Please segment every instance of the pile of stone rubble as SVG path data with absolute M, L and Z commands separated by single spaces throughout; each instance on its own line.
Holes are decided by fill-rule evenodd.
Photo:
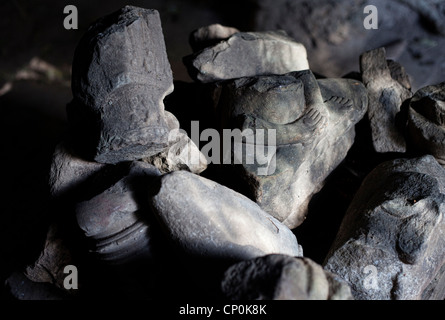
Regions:
M 91 297 L 155 298 L 298 299 L 340 300 L 361 299 L 445 299 L 445 287 L 445 161 L 445 83 L 432 85 L 412 93 L 409 76 L 401 65 L 386 58 L 384 48 L 366 52 L 360 57 L 361 71 L 341 78 L 327 78 L 311 72 L 304 47 L 282 31 L 246 32 L 216 24 L 196 29 L 189 38 L 194 53 L 184 58 L 184 63 L 207 104 L 206 118 L 201 123 L 213 123 L 216 130 L 235 129 L 267 132 L 273 128 L 276 140 L 261 145 L 274 152 L 267 168 L 260 162 L 234 161 L 235 151 L 231 150 L 232 164 L 215 164 L 182 127 L 190 126 L 165 109 L 164 102 L 174 89 L 173 75 L 169 63 L 158 11 L 127 6 L 99 20 L 89 28 L 74 53 L 72 80 L 73 100 L 66 106 L 71 132 L 54 150 L 49 182 L 54 219 L 40 257 L 22 273 L 11 274 L 7 284 L 15 297 L 21 299 L 87 299 Z M 345 212 L 337 234 L 323 262 L 318 263 L 305 255 L 305 248 L 297 240 L 298 230 L 310 213 L 309 206 L 334 170 L 344 162 L 354 143 L 367 143 L 355 131 L 360 121 L 368 126 L 373 152 L 388 157 L 366 175 Z M 68 264 L 78 268 L 78 289 L 67 288 L 64 269 Z M 182 100 L 181 114 L 196 113 L 192 104 Z M 356 162 L 365 161 L 366 154 L 357 154 Z M 241 143 L 243 150 L 248 150 L 248 143 Z

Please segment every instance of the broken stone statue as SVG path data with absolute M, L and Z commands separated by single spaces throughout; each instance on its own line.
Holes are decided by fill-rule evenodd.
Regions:
M 350 205 L 343 220 L 335 240 L 323 264 L 324 268 L 347 281 L 351 287 L 354 298 L 358 300 L 443 300 L 445 296 L 445 234 L 445 171 L 430 154 L 419 158 L 409 159 L 399 159 L 383 163 L 374 169 L 365 179 Z
M 72 141 L 61 141 L 55 148 L 52 158 L 49 177 L 50 195 L 55 199 L 69 199 L 76 195 L 97 175 L 104 171 L 110 169 L 112 165 L 100 163 L 83 159 L 75 150 L 72 146 Z M 170 130 L 168 138 L 168 147 L 161 152 L 150 157 L 141 159 L 143 161 L 153 165 L 163 173 L 178 170 L 187 170 L 196 173 L 200 173 L 206 169 L 207 165 L 207 160 L 194 143 L 179 127 L 179 123 L 175 117 L 169 113 L 166 113 Z
M 228 268 L 224 275 L 222 282 L 222 290 L 226 298 L 233 300 L 352 300 L 353 298 L 348 284 L 330 272 L 324 271 L 322 267 L 310 259 L 303 257 L 295 257 L 278 254 L 272 254 L 240 262 Z
M 171 71 L 166 56 L 159 16 L 156 11 L 127 6 L 93 24 L 77 48 L 73 78 L 74 101 L 67 110 L 71 120 L 79 120 L 77 130 L 55 148 L 52 160 L 49 181 L 50 191 L 53 198 L 67 200 L 76 205 L 76 212 L 79 225 L 93 244 L 92 250 L 103 260 L 115 263 L 128 260 L 146 249 L 140 249 L 148 243 L 148 227 L 141 217 L 137 186 L 145 188 L 145 183 L 140 184 L 143 176 L 154 176 L 175 170 L 186 170 L 196 173 L 202 172 L 207 166 L 206 159 L 184 131 L 180 130 L 179 122 L 174 115 L 163 110 L 162 98 L 172 87 Z M 101 145 L 110 147 L 96 149 L 97 153 L 93 160 L 85 157 L 84 148 L 87 141 L 92 141 L 90 129 L 101 130 Z M 166 132 L 164 148 L 153 147 L 153 134 Z M 82 142 L 79 150 L 75 140 L 76 134 L 88 139 Z M 61 210 L 71 210 L 65 201 L 61 201 Z M 102 139 L 111 132 L 116 135 L 112 140 Z M 126 137 L 116 145 L 117 136 Z M 142 160 L 134 162 L 127 161 L 135 158 Z M 143 98 L 137 103 L 138 96 Z
M 423 154 L 430 154 L 434 156 L 439 163 L 443 166 L 445 165 L 445 82 L 439 83 L 441 84 L 428 86 L 417 91 L 410 102 L 408 114 L 408 139 L 413 149 L 417 152 Z
M 233 162 L 241 172 L 242 177 L 247 185 L 248 196 L 256 201 L 261 208 L 292 229 L 300 225 L 306 217 L 309 203 L 313 195 L 321 189 L 326 178 L 344 159 L 355 138 L 355 125 L 366 113 L 368 100 L 366 90 L 361 82 L 349 79 L 316 79 L 310 69 L 281 75 L 248 77 L 225 82 L 221 89 L 218 106 L 221 111 L 223 128 L 239 128 L 247 139 L 250 133 L 255 139 L 243 142 L 243 151 L 241 157 L 232 151 Z M 265 138 L 260 134 L 275 132 L 275 139 Z M 264 155 L 270 160 L 265 167 L 259 160 Z M 255 149 L 250 151 L 248 144 L 255 143 Z M 250 161 L 245 156 L 255 154 Z
M 363 53 L 360 58 L 360 66 L 363 82 L 367 89 L 369 94 L 368 116 L 371 128 L 372 140 L 375 151 L 380 153 L 391 152 L 398 152 L 402 153 L 406 152 L 406 144 L 403 129 L 402 122 L 398 121 L 402 104 L 412 96 L 410 81 L 403 67 L 396 62 L 387 60 L 385 48 L 381 48 Z
M 142 259 L 149 259 L 151 255 L 150 233 L 151 227 L 147 217 L 148 204 L 146 204 L 144 192 L 148 190 L 154 178 L 160 175 L 159 170 L 150 164 L 140 161 L 134 161 L 130 166 L 128 173 L 118 181 L 94 196 L 77 204 L 75 210 L 78 226 L 83 232 L 86 238 L 91 240 L 92 245 L 90 250 L 98 260 L 113 264 L 121 264 Z
M 248 259 L 271 253 L 280 253 L 295 256 L 302 256 L 303 252 L 294 234 L 284 225 L 264 211 L 254 202 L 242 195 L 222 185 L 187 171 L 176 171 L 163 175 L 160 179 L 158 187 L 150 198 L 150 202 L 157 217 L 163 229 L 167 231 L 168 236 L 187 254 L 196 256 L 223 259 L 230 261 L 236 261 Z
M 73 149 L 68 141 L 61 141 L 55 148 L 52 158 L 50 170 L 49 181 L 50 193 L 53 198 L 66 198 L 72 195 L 78 194 L 79 189 L 87 183 L 96 174 L 105 168 L 107 164 L 98 163 L 93 161 L 88 161 L 81 158 Z
M 199 33 L 204 33 L 204 31 L 198 32 L 196 37 L 192 34 L 191 47 L 196 48 L 198 44 L 208 43 L 210 37 L 221 40 L 217 44 L 207 47 L 184 58 L 184 62 L 192 79 L 204 83 L 214 82 L 218 81 L 259 75 L 282 74 L 290 72 L 309 69 L 306 50 L 304 46 L 288 36 L 284 31 L 246 32 L 236 32 L 231 28 L 210 26 L 203 29 L 206 30 L 214 30 L 208 37 L 200 36 Z M 221 34 L 229 37 L 226 39 L 221 39 Z
M 131 161 L 149 157 L 163 151 L 168 145 L 169 126 L 167 116 L 163 103 L 164 97 L 173 91 L 173 81 L 171 68 L 168 59 L 159 14 L 156 10 L 125 6 L 125 7 L 99 20 L 90 27 L 79 43 L 74 54 L 72 80 L 73 101 L 67 106 L 68 118 L 74 134 L 78 137 L 77 148 L 97 162 L 114 164 L 123 161 Z

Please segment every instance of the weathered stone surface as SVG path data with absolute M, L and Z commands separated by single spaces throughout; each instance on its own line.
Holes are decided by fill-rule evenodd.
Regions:
M 49 283 L 54 285 L 61 289 L 64 289 L 63 283 L 67 274 L 64 273 L 64 267 L 73 263 L 73 256 L 60 233 L 59 226 L 55 223 L 49 227 L 43 250 L 36 261 L 32 266 L 28 266 L 25 271 L 25 276 L 33 282 L 42 283 Z
M 165 173 L 180 170 L 186 170 L 198 174 L 204 171 L 207 167 L 207 160 L 187 134 L 178 131 L 170 136 L 175 135 L 175 138 L 169 138 L 170 146 L 164 151 L 151 157 L 142 160 L 153 165 L 160 170 L 161 173 Z
M 443 218 L 445 210 L 445 171 L 431 155 L 419 158 L 394 160 L 381 164 L 367 176 L 347 211 L 333 245 L 324 263 L 324 268 L 345 280 L 350 284 L 353 296 L 361 300 L 388 300 L 445 299 L 440 294 L 444 292 L 443 284 L 445 257 L 444 244 L 445 221 Z
M 205 83 L 231 79 L 261 75 L 280 74 L 296 71 L 309 69 L 305 47 L 288 36 L 285 32 L 279 31 L 270 31 L 266 32 L 241 32 L 235 33 L 226 40 L 220 42 L 212 47 L 208 47 L 190 56 L 183 58 L 192 79 Z
M 223 26 L 220 24 L 212 24 L 212 25 L 201 27 L 194 31 L 190 35 L 189 42 L 192 49 L 195 52 L 202 50 L 219 42 L 227 39 L 235 33 L 240 32 L 238 29 L 231 27 Z
M 107 166 L 104 164 L 85 160 L 78 156 L 70 145 L 66 141 L 62 141 L 57 145 L 53 154 L 50 171 L 49 180 L 49 184 L 51 196 L 56 198 L 66 196 L 68 196 L 77 190 L 92 177 L 101 170 Z
M 274 30 L 278 28 L 286 31 L 290 36 L 303 44 L 307 50 L 309 63 L 312 71 L 330 78 L 335 77 L 342 77 L 350 71 L 358 71 L 360 66 L 358 57 L 364 52 L 373 48 L 385 47 L 387 51 L 387 57 L 401 63 L 406 69 L 407 73 L 413 76 L 411 80 L 414 91 L 428 85 L 443 81 L 442 55 L 445 45 L 445 37 L 435 34 L 437 21 L 444 25 L 444 3 L 440 0 L 310 0 L 256 0 L 256 10 L 252 10 L 250 20 L 253 24 L 253 30 Z M 371 4 L 378 9 L 378 19 L 372 19 L 372 23 L 378 22 L 378 30 L 367 30 L 364 26 L 364 21 L 371 15 L 364 13 L 364 8 Z
M 310 259 L 302 257 L 294 257 L 285 255 L 273 254 L 245 261 L 240 262 L 230 267 L 225 273 L 222 283 L 222 290 L 224 294 L 228 299 L 237 300 L 353 300 L 349 286 L 343 281 L 338 279 L 331 273 L 324 271 L 322 267 Z
M 399 63 L 393 60 L 387 60 L 387 64 L 392 78 L 398 82 L 404 87 L 409 90 L 411 90 L 412 86 L 411 85 L 411 78 L 406 72 L 405 68 Z M 386 52 L 386 47 L 385 50 Z
M 368 117 L 370 122 L 374 149 L 378 152 L 400 152 L 402 153 L 406 151 L 406 143 L 403 134 L 403 127 L 396 122 L 403 102 L 411 97 L 412 95 L 408 78 L 402 66 L 398 65 L 394 62 L 388 63 L 386 57 L 385 48 L 380 48 L 363 53 L 360 58 L 360 65 L 363 81 L 369 93 L 369 98 Z
M 186 132 L 180 129 L 178 120 L 171 113 L 167 112 L 165 113 L 170 115 L 170 130 L 168 138 L 169 146 L 163 151 L 150 157 L 142 159 L 142 160 L 155 166 L 161 173 L 165 173 L 178 170 L 187 170 L 194 173 L 199 174 L 207 168 L 207 160 L 193 141 L 188 136 Z
M 173 91 L 172 73 L 166 51 L 159 13 L 155 10 L 127 6 L 99 20 L 90 27 L 77 46 L 73 61 L 72 88 L 74 99 L 67 107 L 68 116 L 73 129 L 81 138 L 80 148 L 88 149 L 88 153 L 93 155 L 95 161 L 106 163 L 137 160 L 161 152 L 168 144 L 168 128 L 163 102 L 164 97 Z
M 301 256 L 303 251 L 292 232 L 277 220 L 262 210 L 257 204 L 240 194 L 215 182 L 186 171 L 176 171 L 161 177 L 159 190 L 151 199 L 152 206 L 161 223 L 175 243 L 189 254 L 200 256 L 225 259 L 244 260 L 271 253 L 278 253 Z
M 350 70 L 354 70 L 357 63 L 357 57 L 363 50 L 356 53 L 358 47 L 364 46 L 368 32 L 363 26 L 363 9 L 366 4 L 366 0 L 313 0 L 309 2 L 302 0 L 257 0 L 258 7 L 253 18 L 256 30 L 272 30 L 279 28 L 284 30 L 295 39 L 302 43 L 308 51 L 308 58 L 311 66 L 311 70 L 329 77 L 340 77 Z M 352 44 L 350 39 L 355 40 Z M 337 62 L 332 64 L 332 60 Z
M 255 150 L 248 151 L 248 140 L 243 145 L 243 154 L 239 156 L 233 151 L 233 164 L 238 156 L 241 173 L 250 191 L 249 196 L 257 202 L 261 208 L 272 215 L 291 229 L 296 227 L 303 222 L 307 213 L 308 205 L 313 195 L 321 189 L 326 178 L 345 157 L 354 140 L 355 134 L 354 125 L 366 114 L 367 104 L 367 93 L 362 83 L 348 79 L 321 79 L 317 81 L 310 70 L 278 76 L 265 76 L 239 79 L 227 83 L 222 89 L 218 107 L 224 116 L 224 127 L 239 127 L 248 137 L 248 129 L 255 137 Z M 267 138 L 260 140 L 263 132 L 257 129 L 262 129 L 268 134 L 276 133 L 276 140 Z M 261 160 L 265 154 L 270 162 Z M 251 156 L 254 161 L 246 156 Z
M 94 245 L 91 251 L 101 260 L 116 264 L 141 259 L 149 258 L 151 254 L 150 237 L 150 227 L 142 212 L 147 209 L 147 205 L 144 201 L 144 190 L 148 189 L 154 177 L 160 175 L 159 171 L 150 164 L 139 162 L 133 162 L 127 175 L 101 193 L 88 200 L 78 203 L 75 209 L 78 225 L 87 238 L 91 239 Z
M 441 165 L 445 165 L 445 82 L 435 85 L 428 86 L 417 91 L 411 100 L 408 113 L 408 138 L 414 150 L 420 153 L 433 155 Z
M 61 290 L 54 285 L 47 283 L 41 283 L 32 281 L 25 276 L 22 272 L 13 272 L 8 278 L 5 283 L 5 286 L 7 290 L 9 295 L 13 298 L 19 300 L 66 300 L 70 298 L 66 294 L 66 292 Z

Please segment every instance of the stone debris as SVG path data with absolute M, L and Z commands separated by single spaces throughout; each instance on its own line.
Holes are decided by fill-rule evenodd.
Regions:
M 193 51 L 195 52 L 199 51 L 216 44 L 221 41 L 226 40 L 231 36 L 236 33 L 240 32 L 238 29 L 230 27 L 223 26 L 220 24 L 214 24 L 199 28 L 190 34 L 189 43 Z
M 215 182 L 186 171 L 176 171 L 162 176 L 159 189 L 150 200 L 155 213 L 167 233 L 183 250 L 192 255 L 216 257 L 229 260 L 244 260 L 271 253 L 279 253 L 300 256 L 304 253 L 294 234 L 285 226 L 264 211 L 255 203 L 244 196 L 230 189 Z
M 153 178 L 160 175 L 159 171 L 153 166 L 144 162 L 134 162 L 131 166 L 128 174 L 124 177 L 101 193 L 88 200 L 80 202 L 76 205 L 75 212 L 78 225 L 86 237 L 93 240 L 93 246 L 91 250 L 101 260 L 113 263 L 121 263 L 137 259 L 149 259 L 151 254 L 150 245 L 150 226 L 144 218 L 143 214 L 144 206 L 143 195 L 138 194 L 144 189 L 149 188 Z
M 445 81 L 439 84 L 428 86 L 417 91 L 411 100 L 408 111 L 408 138 L 412 147 L 417 153 L 433 155 L 442 166 L 445 165 L 445 135 L 444 131 L 445 123 Z
M 324 264 L 325 269 L 336 274 L 350 284 L 353 296 L 359 300 L 426 300 L 430 298 L 443 300 L 445 298 L 443 285 L 445 258 L 445 240 L 443 236 L 445 231 L 444 209 L 445 201 L 445 171 L 432 156 L 428 155 L 420 158 L 408 159 L 399 159 L 382 163 L 367 176 L 347 211 L 337 236 Z
M 380 48 L 362 54 L 360 58 L 360 65 L 363 81 L 368 91 L 369 95 L 368 117 L 371 126 L 373 146 L 377 152 L 397 152 L 402 153 L 406 152 L 406 142 L 403 133 L 403 124 L 398 121 L 400 114 L 402 104 L 413 95 L 410 90 L 411 86 L 403 67 L 394 62 L 389 63 L 386 58 L 385 48 Z
M 254 161 L 250 163 L 245 158 L 241 163 L 241 175 L 247 184 L 252 198 L 266 211 L 292 229 L 302 224 L 306 216 L 310 200 L 322 187 L 326 178 L 344 159 L 355 138 L 354 126 L 366 113 L 368 101 L 367 93 L 362 83 L 351 79 L 323 79 L 317 80 L 310 70 L 280 75 L 242 78 L 228 82 L 222 89 L 218 106 L 226 122 L 225 129 L 237 126 L 243 131 L 249 129 L 253 132 L 268 132 L 275 129 L 276 139 L 270 146 L 268 137 L 263 139 L 263 148 L 257 149 L 261 142 L 256 142 Z M 259 161 L 262 154 L 266 154 L 271 161 L 266 164 Z M 260 138 L 258 133 L 255 142 Z
M 227 299 L 236 300 L 353 300 L 349 286 L 345 281 L 341 280 L 333 274 L 322 269 L 322 267 L 310 259 L 302 257 L 296 257 L 274 254 L 276 255 L 268 255 L 249 260 L 243 261 L 230 267 L 225 274 L 222 283 L 222 290 Z
M 68 107 L 68 116 L 75 131 L 84 138 L 83 147 L 89 146 L 88 151 L 92 151 L 94 161 L 114 164 L 119 162 L 137 160 L 162 152 L 168 145 L 168 135 L 169 131 L 163 103 L 164 98 L 173 91 L 173 80 L 171 68 L 168 59 L 159 14 L 156 10 L 150 10 L 130 6 L 126 6 L 120 10 L 101 19 L 89 28 L 77 47 L 73 58 L 72 88 L 74 99 Z
M 170 130 L 168 139 L 169 143 L 168 147 L 163 151 L 150 157 L 142 159 L 144 161 L 153 165 L 160 170 L 161 173 L 165 173 L 180 170 L 186 170 L 198 174 L 202 172 L 207 168 L 208 162 L 205 156 L 200 151 L 194 142 L 188 137 L 187 133 L 180 129 L 179 123 L 175 117 L 170 113 L 167 113 L 171 115 L 172 123 L 170 126 Z
M 64 272 L 65 266 L 73 264 L 73 255 L 66 243 L 61 233 L 60 226 L 53 224 L 49 227 L 43 250 L 34 265 L 27 267 L 24 273 L 27 278 L 32 281 L 38 283 L 47 283 L 53 285 L 62 290 L 64 290 L 64 280 L 66 276 Z
M 158 10 L 126 6 L 92 24 L 75 49 L 72 70 L 72 100 L 67 104 L 68 133 L 55 148 L 49 172 L 49 227 L 30 263 L 6 276 L 5 293 L 17 300 L 81 299 L 111 297 L 144 299 L 161 298 L 220 298 L 236 300 L 445 300 L 445 266 L 444 235 L 445 189 L 444 82 L 424 87 L 412 95 L 412 75 L 407 73 L 401 63 L 387 59 L 384 47 L 355 55 L 361 68 L 342 77 L 326 77 L 310 68 L 305 44 L 318 49 L 318 62 L 331 57 L 328 49 L 341 45 L 348 51 L 351 34 L 361 35 L 357 12 L 366 1 L 315 1 L 316 8 L 299 1 L 280 0 L 282 7 L 269 0 L 261 1 L 257 18 L 268 17 L 275 23 L 285 7 L 289 14 L 273 27 L 250 32 L 214 23 L 192 31 L 188 40 L 193 52 L 182 60 L 194 82 L 179 86 L 176 93 Z M 424 7 L 440 7 L 439 3 L 400 1 L 416 9 L 440 31 L 443 25 L 435 15 L 427 15 Z M 65 266 L 79 267 L 80 286 L 74 292 L 66 286 Z M 301 31 L 311 30 L 301 44 L 276 26 L 289 24 Z M 327 221 L 320 232 L 299 232 L 304 221 L 314 213 L 316 227 Z M 394 40 L 391 55 L 397 57 L 414 43 Z M 323 204 L 323 194 L 344 183 L 352 185 L 338 190 Z M 306 246 L 320 251 L 323 258 L 314 259 L 302 249 Z M 329 241 L 318 237 L 327 225 L 333 237 Z M 334 209 L 337 194 L 345 204 L 340 213 Z M 231 133 L 229 147 L 221 138 L 228 129 Z M 202 125 L 197 142 L 193 120 Z M 331 14 L 324 27 L 316 19 Z M 338 218 L 338 225 L 329 225 Z

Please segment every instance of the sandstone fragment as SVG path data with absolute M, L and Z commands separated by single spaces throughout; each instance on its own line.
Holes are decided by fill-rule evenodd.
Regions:
M 204 49 L 184 58 L 184 62 L 188 68 L 190 76 L 197 81 L 204 83 L 214 82 L 224 80 L 261 75 L 282 74 L 290 72 L 309 69 L 305 47 L 291 38 L 283 31 L 269 31 L 265 32 L 239 32 L 232 35 L 226 40 L 224 40 L 213 46 Z
M 431 85 L 418 90 L 413 97 L 410 102 L 408 114 L 408 135 L 410 143 L 415 151 L 422 154 L 432 154 L 441 165 L 445 165 L 445 81 L 437 85 Z
M 64 272 L 64 267 L 71 264 L 73 260 L 72 254 L 61 234 L 60 228 L 57 224 L 53 224 L 49 228 L 43 249 L 40 255 L 36 261 L 32 266 L 28 266 L 25 271 L 25 276 L 32 281 L 38 283 L 48 283 L 54 285 L 63 290 L 63 283 L 66 276 Z
M 168 136 L 169 130 L 163 104 L 164 97 L 173 91 L 173 78 L 166 51 L 159 13 L 155 10 L 127 6 L 99 20 L 89 28 L 77 47 L 74 55 L 72 81 L 73 100 L 67 107 L 68 117 L 74 131 L 79 137 L 78 148 L 83 150 L 97 162 L 114 164 L 119 162 L 138 160 L 163 151 L 168 145 Z
M 228 299 L 237 300 L 353 300 L 348 284 L 337 278 L 331 273 L 324 271 L 322 267 L 310 259 L 302 257 L 293 257 L 285 255 L 274 254 L 240 262 L 230 267 L 225 273 L 222 283 L 222 291 Z
M 193 141 L 188 136 L 186 132 L 180 129 L 178 120 L 170 113 L 165 112 L 171 115 L 170 128 L 168 139 L 169 146 L 163 151 L 150 157 L 144 159 L 142 160 L 153 165 L 160 170 L 161 173 L 165 173 L 178 170 L 186 170 L 198 174 L 204 171 L 208 165 L 207 160 Z
M 354 298 L 361 300 L 416 300 L 433 298 L 443 300 L 443 285 L 445 257 L 444 244 L 445 221 L 443 218 L 445 210 L 445 171 L 431 155 L 419 158 L 409 159 L 398 159 L 381 164 L 367 176 L 347 211 L 334 243 L 324 263 L 324 268 L 345 280 L 350 284 Z
M 91 239 L 93 243 L 91 250 L 99 260 L 115 264 L 120 264 L 139 259 L 145 259 L 151 257 L 150 232 L 150 226 L 145 217 L 147 213 L 147 205 L 144 205 L 142 193 L 149 188 L 154 177 L 160 175 L 159 171 L 151 165 L 143 162 L 133 162 L 127 175 L 102 192 L 87 200 L 77 203 L 75 211 L 78 225 L 84 233 L 86 238 Z
M 150 200 L 157 217 L 171 239 L 188 254 L 200 256 L 232 260 L 243 260 L 271 253 L 281 253 L 296 256 L 302 256 L 302 249 L 293 233 L 277 220 L 262 210 L 257 204 L 240 194 L 215 182 L 186 171 L 176 171 L 165 175 L 161 178 L 159 188 Z
M 369 99 L 368 116 L 371 127 L 373 144 L 375 151 L 382 153 L 387 152 L 400 152 L 402 153 L 406 151 L 406 143 L 403 134 L 403 128 L 397 121 L 403 102 L 412 96 L 409 82 L 402 66 L 397 67 L 395 62 L 388 62 L 386 58 L 385 47 L 363 53 L 360 58 L 360 65 L 363 81 L 369 93 Z

